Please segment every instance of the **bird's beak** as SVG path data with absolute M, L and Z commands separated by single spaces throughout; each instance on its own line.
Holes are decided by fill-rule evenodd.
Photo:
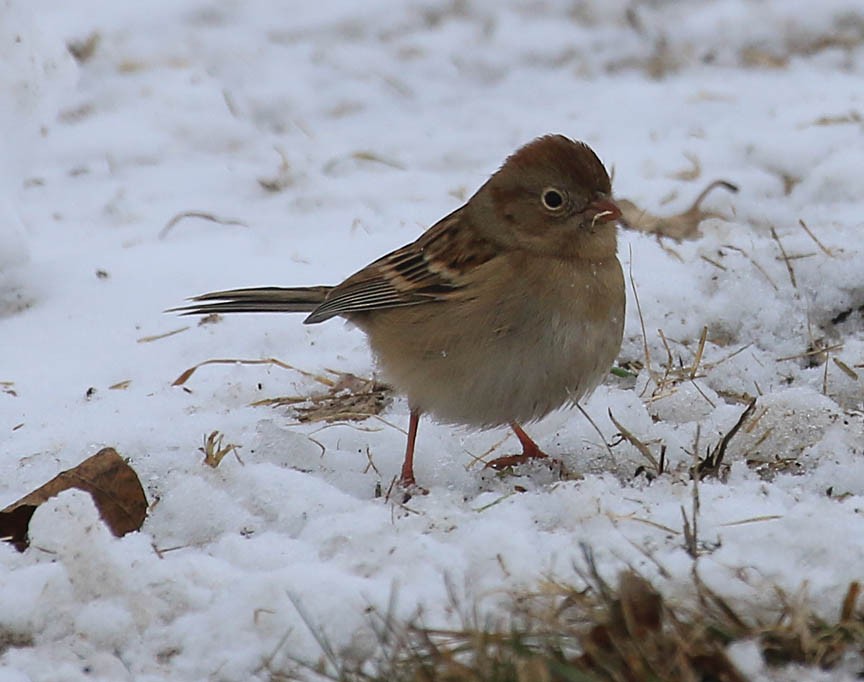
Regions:
M 591 220 L 591 225 L 599 224 L 615 221 L 621 217 L 622 213 L 618 206 L 610 199 L 597 199 L 589 204 L 587 208 L 587 213 Z

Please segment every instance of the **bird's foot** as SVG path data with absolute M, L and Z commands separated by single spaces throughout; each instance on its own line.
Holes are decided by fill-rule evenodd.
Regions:
M 491 468 L 499 471 L 517 466 L 534 460 L 543 459 L 549 460 L 550 464 L 556 461 L 540 450 L 536 453 L 524 453 L 516 455 L 511 455 L 499 457 L 487 463 L 484 468 Z
M 402 504 L 407 503 L 413 496 L 423 496 L 429 494 L 429 490 L 417 484 L 413 474 L 407 477 L 403 475 L 395 483 L 392 490 L 401 496 L 400 500 Z
M 499 471 L 512 468 L 536 460 L 541 460 L 560 475 L 564 473 L 564 465 L 560 460 L 550 457 L 544 452 L 539 447 L 525 432 L 517 423 L 513 422 L 510 425 L 521 444 L 523 449 L 522 454 L 503 456 L 495 459 L 487 463 L 484 468 L 491 468 Z
M 563 479 L 569 476 L 564 464 L 560 459 L 551 457 L 542 452 L 539 454 L 523 454 L 503 456 L 486 463 L 484 469 L 493 469 L 497 471 L 502 471 L 511 469 L 517 466 L 535 461 L 545 464 L 550 469 L 560 478 Z
M 511 468 L 535 459 L 549 459 L 548 455 L 542 451 L 539 447 L 521 427 L 517 422 L 511 422 L 510 426 L 520 442 L 523 450 L 522 454 L 505 456 L 499 457 L 487 463 L 484 468 L 491 468 L 499 471 L 504 469 Z

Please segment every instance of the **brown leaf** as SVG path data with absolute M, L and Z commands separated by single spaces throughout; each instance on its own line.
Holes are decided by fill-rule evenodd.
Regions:
M 0 511 L 0 539 L 10 542 L 21 552 L 29 546 L 28 530 L 30 521 L 37 507 L 47 500 L 66 490 L 74 488 L 90 493 L 102 519 L 117 538 L 135 530 L 139 530 L 146 516 L 147 508 L 146 496 L 136 473 L 113 448 L 108 447 L 101 450 L 72 469 L 62 472 L 45 484 Z
M 700 194 L 687 210 L 679 214 L 666 217 L 656 216 L 640 208 L 630 201 L 625 199 L 616 198 L 615 202 L 622 212 L 621 224 L 626 228 L 673 239 L 679 241 L 686 239 L 694 239 L 700 237 L 699 226 L 702 221 L 708 218 L 725 218 L 722 215 L 708 211 L 703 211 L 700 206 L 707 194 L 716 187 L 722 187 L 731 192 L 738 192 L 738 187 L 724 180 L 717 180 L 708 185 Z
M 652 632 L 659 632 L 662 626 L 662 615 L 663 601 L 660 595 L 647 580 L 633 572 L 623 572 L 619 579 L 619 596 L 622 615 L 628 632 L 634 639 L 640 639 Z

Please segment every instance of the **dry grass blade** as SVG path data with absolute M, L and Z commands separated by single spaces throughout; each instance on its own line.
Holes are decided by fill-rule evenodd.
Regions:
M 821 242 L 802 219 L 799 219 L 799 224 L 802 228 L 826 256 L 834 258 L 835 254 Z
M 753 523 L 759 523 L 776 520 L 783 518 L 783 515 L 775 514 L 771 514 L 767 515 L 764 515 L 718 524 L 722 527 L 732 527 L 745 525 Z
M 328 382 L 328 389 L 322 393 L 305 396 L 286 396 L 255 401 L 251 406 L 293 406 L 300 422 L 325 422 L 360 421 L 378 415 L 392 402 L 393 392 L 391 388 L 373 378 L 363 378 L 350 373 L 339 373 L 327 370 L 337 378 Z
M 217 364 L 240 365 L 273 365 L 288 370 L 297 372 L 306 377 L 311 378 L 319 382 L 329 386 L 333 386 L 334 382 L 325 377 L 308 372 L 274 358 L 256 359 L 240 359 L 229 358 L 225 359 L 212 359 L 201 362 L 186 370 L 172 382 L 172 386 L 183 386 L 195 372 L 200 368 L 204 366 Z
M 198 218 L 210 221 L 222 225 L 248 227 L 245 223 L 237 219 L 221 218 L 209 212 L 197 211 L 186 211 L 176 215 L 167 222 L 158 235 L 158 239 L 164 239 L 173 228 L 181 221 L 187 218 Z
M 714 260 L 704 255 L 700 255 L 700 258 L 711 265 L 725 272 L 729 270 L 725 266 Z
M 696 377 L 699 365 L 703 356 L 705 345 L 707 340 L 708 328 L 707 326 L 703 326 L 698 345 L 697 350 L 689 376 L 690 380 L 694 380 Z
M 700 479 L 704 479 L 708 476 L 717 476 L 720 472 L 728 445 L 750 416 L 756 407 L 757 399 L 753 398 L 742 413 L 733 427 L 726 433 L 718 444 L 694 467 L 696 476 Z
M 779 288 L 767 272 L 754 258 L 750 256 L 748 252 L 741 248 L 730 244 L 724 244 L 724 247 L 736 251 L 746 258 L 766 280 L 774 290 L 779 292 Z
M 685 549 L 694 560 L 699 558 L 698 524 L 700 509 L 699 484 L 699 477 L 694 475 L 693 480 L 691 500 L 692 500 L 692 523 L 688 518 L 685 510 L 682 504 L 680 509 L 683 523 L 683 533 L 685 541 Z M 694 468 L 698 467 L 699 463 L 698 456 L 701 431 L 701 426 L 697 424 L 694 440 L 692 454 L 694 461 Z
M 858 381 L 859 377 L 858 373 L 841 360 L 835 357 L 836 358 L 832 358 L 833 363 L 845 374 L 854 381 Z
M 217 430 L 215 430 L 208 435 L 204 437 L 203 446 L 199 449 L 204 455 L 204 464 L 213 468 L 217 468 L 226 455 L 233 452 L 238 462 L 243 463 L 239 456 L 237 449 L 241 446 L 231 443 L 223 445 L 224 435 Z
M 819 342 L 813 342 L 805 352 L 798 354 L 776 358 L 776 362 L 788 361 L 798 359 L 806 359 L 811 367 L 819 366 L 825 363 L 827 359 L 826 354 L 836 350 L 840 350 L 844 347 L 843 343 L 827 346 Z
M 641 327 L 643 344 L 643 349 L 645 357 L 645 362 L 644 366 L 651 372 L 651 362 L 650 353 L 647 341 L 647 336 L 644 319 L 632 268 L 633 260 L 632 245 L 629 248 L 629 257 L 628 272 L 631 288 L 633 292 Z
M 271 177 L 258 177 L 258 184 L 266 191 L 275 193 L 280 192 L 294 184 L 295 180 L 291 170 L 291 165 L 285 152 L 281 148 L 277 147 L 274 149 L 280 158 L 280 164 L 277 173 Z
M 625 440 L 635 447 L 650 464 L 655 472 L 662 473 L 662 468 L 659 461 L 654 456 L 646 444 L 639 439 L 623 426 L 614 416 L 610 408 L 608 411 L 608 415 L 613 424 Z
M 386 612 L 371 611 L 370 629 L 379 642 L 375 653 L 359 661 L 341 655 L 295 597 L 291 597 L 304 623 L 321 647 L 319 660 L 306 663 L 287 657 L 319 678 L 343 682 L 697 682 L 746 682 L 727 654 L 730 643 L 756 641 L 768 663 L 779 665 L 798 663 L 830 670 L 864 652 L 864 619 L 856 606 L 861 592 L 858 582 L 849 584 L 835 623 L 816 618 L 804 597 L 791 599 L 777 588 L 774 605 L 743 615 L 703 582 L 695 568 L 691 574 L 698 601 L 689 607 L 669 602 L 651 582 L 631 569 L 623 571 L 612 584 L 599 573 L 591 548 L 583 546 L 583 561 L 575 568 L 580 586 L 549 580 L 536 590 L 517 592 L 502 617 L 483 616 L 476 605 L 462 605 L 450 586 L 450 611 L 461 616 L 461 627 L 426 627 L 417 616 L 409 622 L 398 622 L 393 615 L 393 598 Z M 277 669 L 270 655 L 266 668 L 274 679 L 297 679 L 288 672 Z
M 162 339 L 167 338 L 172 336 L 183 332 L 189 329 L 189 326 L 184 326 L 179 328 L 160 334 L 141 337 L 142 338 L 137 339 L 137 343 L 147 343 Z
M 397 664 L 378 679 L 433 682 L 535 682 L 547 680 L 557 682 L 646 682 L 659 680 L 679 682 L 710 679 L 726 682 L 745 682 L 725 653 L 725 641 L 704 632 L 675 614 L 649 582 L 631 570 L 623 572 L 614 587 L 605 583 L 593 565 L 587 571 L 590 588 L 586 591 L 559 585 L 544 594 L 526 595 L 521 603 L 518 625 L 493 630 L 475 625 L 462 631 L 434 631 L 416 627 L 408 631 L 403 651 L 396 658 Z
M 853 621 L 855 615 L 855 609 L 861 590 L 861 586 L 859 582 L 855 581 L 855 582 L 850 583 L 842 605 L 840 617 L 841 622 Z
M 709 369 L 732 357 L 744 348 L 737 351 L 718 362 L 702 364 L 708 333 L 708 327 L 703 327 L 692 363 L 686 366 L 680 356 L 676 364 L 669 341 L 662 329 L 658 329 L 658 333 L 666 353 L 666 358 L 662 374 L 656 371 L 649 371 L 655 386 L 650 396 L 644 402 L 649 403 L 658 401 L 668 397 L 677 391 L 680 383 L 689 382 L 700 395 L 713 409 L 716 405 L 695 380 L 705 374 L 699 375 L 700 366 Z M 650 387 L 647 382 L 642 394 Z
M 697 559 L 699 555 L 697 534 L 698 532 L 696 527 L 697 519 L 694 517 L 692 526 L 682 505 L 680 508 L 682 519 L 683 533 L 686 551 L 691 558 Z
M 790 258 L 787 254 L 773 225 L 770 230 L 771 235 L 776 243 L 781 254 L 781 257 L 784 262 L 791 282 L 794 288 L 797 288 L 797 283 L 794 271 L 792 267 Z
M 600 438 L 610 456 L 614 456 L 612 449 L 598 425 L 582 406 L 577 401 L 575 404 L 577 408 L 593 428 Z
M 323 172 L 329 176 L 335 173 L 347 162 L 354 161 L 362 163 L 368 163 L 379 164 L 391 168 L 399 170 L 404 170 L 404 165 L 392 159 L 383 156 L 373 151 L 363 150 L 359 150 L 350 154 L 334 158 L 323 165 Z

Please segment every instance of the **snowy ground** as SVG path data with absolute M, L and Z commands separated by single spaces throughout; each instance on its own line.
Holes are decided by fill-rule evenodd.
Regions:
M 551 577 L 572 582 L 580 543 L 591 545 L 606 576 L 633 565 L 673 599 L 688 601 L 693 561 L 683 546 L 681 507 L 690 508 L 692 485 L 686 473 L 698 427 L 702 454 L 737 422 L 747 396 L 759 396 L 756 417 L 731 441 L 729 480 L 701 484 L 699 574 L 713 589 L 752 614 L 778 587 L 807 597 L 822 615 L 835 618 L 849 582 L 864 577 L 864 420 L 864 173 L 864 13 L 859 0 L 652 2 L 294 2 L 3 0 L 0 4 L 0 382 L 0 508 L 106 445 L 118 448 L 140 475 L 153 507 L 142 531 L 115 540 L 83 493 L 67 493 L 37 510 L 26 554 L 0 544 L 0 680 L 261 680 L 321 653 L 297 605 L 342 653 L 362 656 L 374 642 L 365 631 L 370 606 L 408 619 L 420 607 L 428 624 L 448 621 L 448 580 L 464 599 L 493 607 L 506 592 Z M 583 479 L 557 482 L 540 469 L 499 479 L 474 462 L 507 433 L 469 433 L 422 421 L 416 475 L 431 492 L 402 506 L 375 497 L 376 484 L 388 485 L 401 462 L 408 408 L 398 399 L 381 417 L 352 425 L 298 425 L 290 410 L 248 406 L 262 398 L 319 391 L 316 381 L 274 366 L 204 366 L 181 388 L 171 384 L 183 370 L 209 358 L 275 358 L 312 373 L 331 369 L 368 376 L 374 367 L 361 333 L 336 321 L 308 328 L 297 317 L 245 316 L 205 325 L 161 313 L 198 292 L 243 285 L 334 283 L 382 253 L 408 241 L 471 194 L 514 148 L 546 131 L 586 140 L 613 171 L 615 193 L 658 215 L 682 211 L 708 181 L 721 177 L 740 185 L 739 195 L 714 193 L 705 206 L 730 218 L 703 222 L 701 239 L 679 245 L 624 231 L 619 252 L 639 294 L 651 363 L 634 382 L 610 377 L 585 406 L 609 441 L 615 433 L 606 409 L 656 453 L 665 443 L 670 472 L 651 482 L 634 472 L 645 460 L 629 443 L 609 450 L 578 411 L 561 411 L 528 430 Z M 842 672 L 769 671 L 745 647 L 738 653 L 743 671 L 754 679 L 854 679 L 855 663 Z M 667 338 L 675 364 L 690 366 L 704 326 L 709 330 L 698 379 L 660 387 Z M 201 438 L 216 429 L 242 448 L 215 470 L 201 465 Z M 621 362 L 645 360 L 642 330 L 631 290 Z M 239 225 L 188 217 L 162 233 L 173 216 L 202 211 Z M 64 48 L 99 41 L 78 64 Z M 830 350 L 809 360 L 801 355 L 822 343 Z M 509 436 L 495 454 L 517 451 Z M 789 257 L 794 283 L 771 229 Z

